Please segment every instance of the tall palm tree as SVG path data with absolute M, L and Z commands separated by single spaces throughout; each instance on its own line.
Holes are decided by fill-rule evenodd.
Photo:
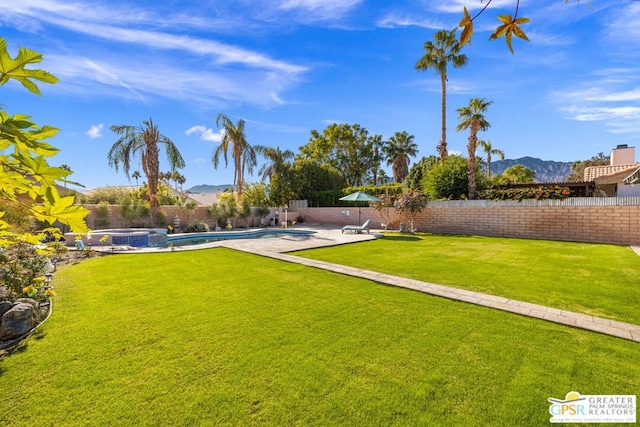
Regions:
M 416 64 L 415 68 L 421 71 L 425 71 L 429 69 L 433 69 L 439 74 L 441 81 L 441 140 L 437 148 L 439 156 L 442 161 L 447 158 L 446 119 L 446 97 L 447 65 L 450 64 L 455 68 L 460 68 L 466 65 L 467 61 L 467 56 L 463 54 L 459 54 L 461 47 L 456 36 L 456 29 L 450 31 L 446 30 L 441 30 L 435 33 L 434 37 L 434 41 L 427 41 L 424 45 L 425 54 Z
M 392 136 L 389 139 L 383 148 L 383 152 L 387 159 L 387 165 L 392 165 L 392 169 L 395 182 L 400 183 L 407 177 L 409 170 L 410 157 L 415 156 L 418 152 L 417 144 L 413 142 L 414 138 L 414 135 L 410 135 L 405 131 L 397 132 Z
M 225 167 L 228 163 L 227 152 L 231 144 L 231 154 L 234 164 L 234 180 L 233 184 L 237 186 L 238 201 L 242 196 L 242 190 L 245 170 L 251 174 L 257 163 L 256 155 L 255 151 L 247 141 L 244 132 L 244 126 L 245 122 L 241 118 L 235 125 L 225 114 L 219 113 L 216 118 L 216 126 L 222 126 L 224 131 L 220 145 L 214 151 L 212 157 L 214 168 L 218 168 L 220 153 L 224 155 Z
M 468 140 L 468 195 L 469 199 L 474 199 L 476 195 L 476 153 L 478 141 L 477 135 L 479 131 L 488 129 L 490 126 L 489 122 L 485 119 L 484 114 L 492 102 L 482 98 L 472 98 L 467 106 L 457 109 L 458 117 L 461 121 L 456 128 L 457 131 L 469 129 L 470 133 Z
M 172 170 L 185 167 L 185 163 L 175 144 L 167 137 L 160 133 L 157 126 L 150 119 L 138 127 L 125 125 L 111 126 L 110 129 L 120 137 L 113 145 L 108 153 L 109 166 L 113 166 L 117 172 L 121 164 L 128 179 L 132 160 L 139 153 L 143 171 L 147 179 L 147 190 L 151 207 L 154 208 L 158 206 L 157 196 L 159 175 L 159 157 L 160 145 L 164 145 L 169 165 Z
M 371 160 L 372 182 L 374 186 L 378 186 L 379 177 L 381 171 L 380 164 L 382 160 L 382 153 L 381 152 L 386 142 L 382 140 L 382 135 L 372 135 L 370 139 L 373 151 L 372 159 Z
M 138 181 L 141 176 L 140 172 L 136 170 L 131 175 L 132 178 L 136 180 L 136 186 L 139 186 Z
M 483 149 L 486 155 L 487 163 L 487 176 L 490 177 L 491 175 L 491 155 L 495 155 L 499 156 L 501 160 L 504 160 L 505 156 L 503 151 L 498 149 L 493 149 L 492 146 L 491 141 L 487 141 L 479 140 L 478 143 Z
M 286 162 L 294 159 L 295 155 L 292 151 L 287 149 L 283 151 L 278 147 L 270 147 L 258 145 L 253 148 L 257 153 L 263 156 L 267 161 L 260 169 L 258 173 L 261 177 L 262 181 L 270 180 Z

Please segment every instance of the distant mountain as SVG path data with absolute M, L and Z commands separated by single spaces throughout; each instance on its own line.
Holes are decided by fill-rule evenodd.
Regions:
M 535 182 L 546 183 L 565 182 L 570 173 L 570 169 L 572 162 L 547 161 L 536 158 L 528 157 L 524 157 L 517 159 L 509 159 L 494 161 L 491 162 L 491 174 L 501 174 L 506 169 L 517 164 L 519 164 L 535 171 Z
M 220 185 L 210 185 L 205 184 L 201 185 L 197 185 L 185 190 L 190 193 L 195 193 L 210 194 L 214 193 L 218 190 L 222 192 L 234 186 L 230 184 Z

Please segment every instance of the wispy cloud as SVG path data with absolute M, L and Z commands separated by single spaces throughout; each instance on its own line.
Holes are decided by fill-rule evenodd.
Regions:
M 598 71 L 595 78 L 590 81 L 586 81 L 574 90 L 552 93 L 552 99 L 561 105 L 561 110 L 572 120 L 591 122 L 601 122 L 610 132 L 618 134 L 640 134 L 640 79 L 636 76 L 640 75 L 640 70 L 625 69 L 603 70 Z M 616 78 L 611 78 L 607 76 L 616 76 Z M 623 84 L 625 88 L 621 90 Z
M 363 0 L 282 0 L 276 7 L 281 11 L 293 13 L 299 22 L 313 22 L 342 19 L 345 15 L 354 10 L 357 6 L 361 4 Z
M 414 14 L 408 15 L 396 13 L 386 15 L 386 16 L 378 20 L 377 25 L 383 28 L 387 28 L 408 27 L 412 26 L 433 29 L 440 29 L 445 28 L 445 24 L 440 21 L 427 18 L 420 18 L 413 15 Z
M 215 130 L 206 127 L 202 125 L 196 125 L 186 130 L 184 134 L 189 135 L 195 134 L 199 135 L 200 139 L 205 141 L 212 142 L 220 142 L 224 134 L 224 130 L 220 130 L 216 132 Z
M 104 126 L 102 123 L 96 125 L 92 125 L 90 128 L 86 133 L 91 139 L 96 139 L 102 136 L 102 133 Z
M 307 66 L 273 58 L 262 52 L 228 44 L 209 36 L 201 37 L 202 32 L 189 33 L 184 23 L 195 26 L 202 25 L 199 19 L 190 19 L 183 15 L 156 16 L 146 9 L 79 2 L 67 3 L 57 1 L 23 0 L 18 7 L 10 8 L 0 3 L 0 21 L 12 26 L 14 22 L 32 21 L 31 28 L 51 26 L 102 41 L 90 45 L 70 43 L 53 55 L 46 54 L 48 69 L 64 80 L 56 89 L 80 94 L 105 95 L 127 98 L 147 103 L 153 98 L 161 97 L 173 100 L 211 104 L 245 103 L 262 106 L 286 104 L 284 93 L 297 85 L 308 70 Z M 301 2 L 298 7 L 314 8 L 313 2 Z

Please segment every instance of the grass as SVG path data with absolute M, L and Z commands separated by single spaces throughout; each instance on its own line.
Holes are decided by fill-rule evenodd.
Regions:
M 297 255 L 396 275 L 505 297 L 640 325 L 640 257 L 627 247 L 609 245 L 506 238 L 420 234 L 414 235 L 387 234 L 384 238 L 360 244 L 296 252 Z
M 4 426 L 61 425 L 243 425 L 253 423 L 272 425 L 547 425 L 549 418 L 547 397 L 563 397 L 570 389 L 586 394 L 634 394 L 640 387 L 640 366 L 637 362 L 637 343 L 366 281 L 221 248 L 201 251 L 114 256 L 85 261 L 62 269 L 54 278 L 57 294 L 52 318 L 17 352 L 0 360 L 0 423 Z

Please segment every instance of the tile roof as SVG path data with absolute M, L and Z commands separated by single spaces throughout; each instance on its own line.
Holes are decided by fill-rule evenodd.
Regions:
M 602 180 L 606 176 L 605 180 L 609 181 L 609 179 L 617 179 L 617 175 L 619 174 L 623 175 L 620 180 L 620 181 L 634 171 L 632 169 L 640 168 L 640 164 L 631 164 L 627 165 L 615 165 L 591 166 L 584 169 L 584 181 L 593 181 L 597 179 Z

